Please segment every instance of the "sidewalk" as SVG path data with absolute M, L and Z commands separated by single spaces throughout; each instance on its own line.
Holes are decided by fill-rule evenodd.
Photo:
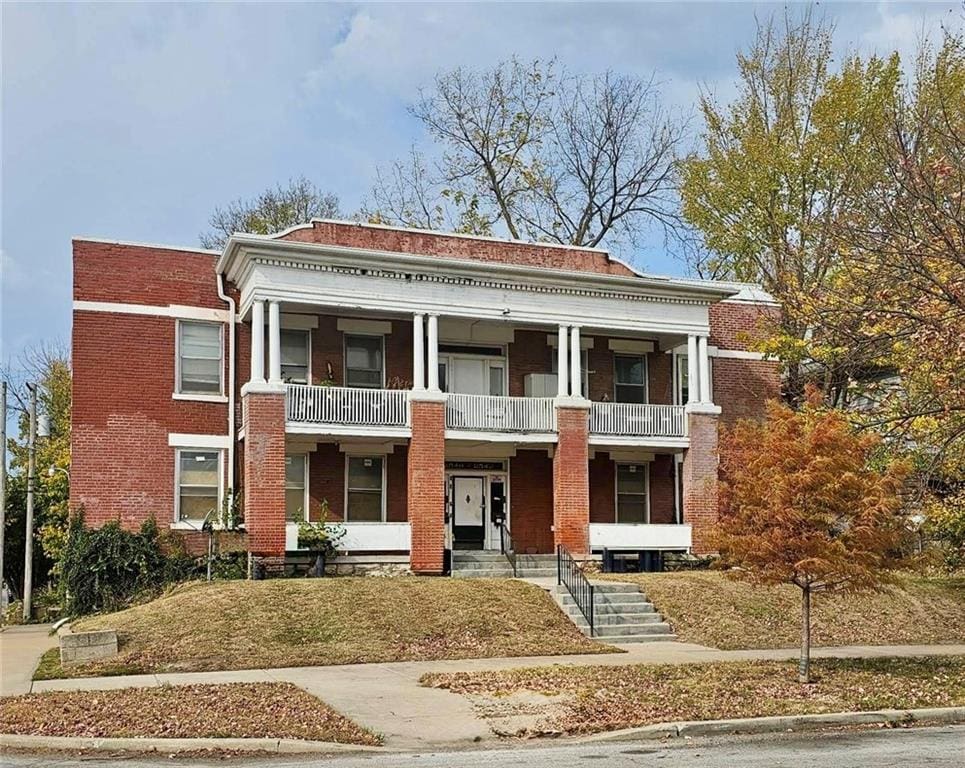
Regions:
M 41 656 L 48 650 L 59 644 L 56 635 L 51 636 L 52 624 L 30 624 L 28 625 L 14 625 L 0 629 L 0 695 L 5 696 L 25 693 L 30 691 L 32 677 Z
M 294 683 L 320 698 L 355 721 L 383 735 L 387 746 L 401 749 L 454 748 L 493 737 L 485 721 L 477 717 L 467 698 L 441 690 L 420 687 L 418 680 L 428 672 L 484 671 L 559 664 L 570 666 L 697 663 L 761 659 L 794 659 L 798 649 L 722 651 L 697 645 L 674 642 L 624 645 L 625 654 L 556 656 L 381 663 L 336 666 L 191 673 L 173 673 L 33 682 L 33 692 L 53 690 L 98 690 L 125 687 L 209 683 L 284 681 Z M 854 646 L 814 648 L 813 658 L 943 655 L 965 655 L 965 644 L 916 646 Z M 6 648 L 3 659 L 6 668 Z

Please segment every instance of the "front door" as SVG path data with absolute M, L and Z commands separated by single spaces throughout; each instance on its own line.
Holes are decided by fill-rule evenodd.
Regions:
M 453 524 L 453 549 L 483 549 L 485 544 L 486 502 L 484 491 L 486 478 L 470 476 L 453 476 L 451 480 L 452 484 Z

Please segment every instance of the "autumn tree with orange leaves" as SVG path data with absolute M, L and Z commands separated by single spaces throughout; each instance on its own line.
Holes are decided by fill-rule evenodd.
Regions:
M 899 492 L 907 467 L 896 461 L 883 468 L 873 466 L 878 439 L 873 434 L 856 432 L 842 413 L 821 408 L 821 394 L 812 389 L 803 408 L 798 412 L 776 402 L 769 403 L 765 422 L 742 421 L 723 434 L 721 448 L 722 492 L 717 538 L 722 564 L 730 567 L 729 575 L 762 584 L 792 583 L 802 591 L 802 615 L 799 681 L 810 682 L 810 610 L 812 593 L 823 591 L 857 591 L 877 589 L 890 581 L 906 531 L 901 518 Z

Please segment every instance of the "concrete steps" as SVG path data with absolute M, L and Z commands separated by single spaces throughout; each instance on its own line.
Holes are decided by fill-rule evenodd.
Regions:
M 608 583 L 595 582 L 594 587 L 594 616 L 595 632 L 593 638 L 602 642 L 615 643 L 636 643 L 674 640 L 675 636 L 670 627 L 638 588 L 632 584 Z M 589 625 L 581 610 L 564 586 L 558 584 L 550 592 L 563 611 L 584 634 L 589 634 Z
M 459 578 L 510 578 L 514 576 L 511 564 L 505 555 L 497 552 L 483 551 L 455 551 L 452 558 L 452 576 Z M 552 578 L 556 576 L 556 555 L 518 555 L 517 560 L 517 576 L 523 578 Z

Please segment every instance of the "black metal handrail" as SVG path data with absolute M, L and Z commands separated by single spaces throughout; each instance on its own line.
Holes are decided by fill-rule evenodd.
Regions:
M 557 566 L 558 584 L 565 586 L 567 590 L 582 613 L 589 626 L 589 636 L 594 636 L 594 586 L 588 580 L 577 562 L 563 545 L 557 545 Z
M 518 576 L 517 567 L 517 561 L 516 546 L 513 540 L 511 532 L 507 524 L 505 522 L 499 525 L 500 537 L 500 551 L 508 560 L 512 568 L 514 577 Z

